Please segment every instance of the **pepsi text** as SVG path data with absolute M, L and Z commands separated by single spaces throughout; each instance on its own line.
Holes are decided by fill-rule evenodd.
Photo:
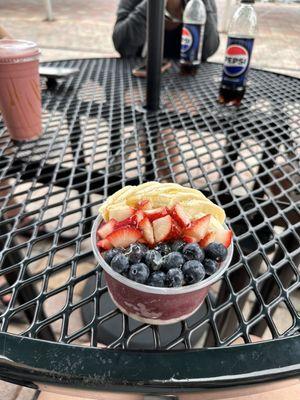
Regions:
M 204 26 L 197 24 L 183 24 L 181 40 L 181 51 L 180 55 L 181 57 L 181 62 L 195 65 L 200 63 L 202 48 L 203 36 Z
M 233 88 L 241 87 L 246 85 L 247 76 L 249 69 L 250 61 L 254 42 L 254 38 L 244 38 L 228 37 L 227 47 L 225 57 L 225 61 L 223 66 L 223 70 L 222 83 L 230 86 Z

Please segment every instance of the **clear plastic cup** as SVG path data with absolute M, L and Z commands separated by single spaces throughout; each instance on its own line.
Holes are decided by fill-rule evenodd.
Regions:
M 11 39 L 0 40 L 0 110 L 10 135 L 13 140 L 20 141 L 36 140 L 42 134 L 41 113 L 41 97 L 39 71 L 39 57 L 40 51 L 35 43 L 27 41 Z
M 110 296 L 118 308 L 125 314 L 134 319 L 144 323 L 159 325 L 171 324 L 187 318 L 197 311 L 202 304 L 212 284 L 216 282 L 224 273 L 229 268 L 233 253 L 233 243 L 228 248 L 228 255 L 225 261 L 221 263 L 217 272 L 208 278 L 198 283 L 192 285 L 176 288 L 163 288 L 144 285 L 130 280 L 114 271 L 105 261 L 101 255 L 97 247 L 97 231 L 102 221 L 102 217 L 98 216 L 93 225 L 91 234 L 92 246 L 95 256 L 104 270 L 105 278 Z

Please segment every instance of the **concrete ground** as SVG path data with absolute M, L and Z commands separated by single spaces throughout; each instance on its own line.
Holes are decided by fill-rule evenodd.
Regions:
M 44 2 L 37 0 L 0 0 L 0 24 L 5 26 L 14 37 L 31 39 L 39 43 L 43 51 L 42 60 L 110 56 L 116 56 L 111 37 L 118 0 L 63 0 L 52 0 L 54 21 L 50 22 L 45 21 L 46 15 Z M 300 4 L 256 3 L 256 8 L 258 16 L 258 33 L 254 49 L 252 65 L 261 68 L 276 70 L 289 74 L 300 76 L 299 68 L 300 64 Z M 220 46 L 217 52 L 210 60 L 223 62 L 226 39 L 226 34 L 222 33 Z M 218 9 L 219 21 L 219 28 L 223 27 L 223 18 L 225 14 L 225 0 L 216 0 Z
M 54 21 L 45 21 L 45 2 L 38 0 L 0 0 L 0 22 L 14 37 L 30 39 L 36 41 L 42 49 L 42 60 L 49 60 L 94 57 L 105 57 L 118 56 L 114 49 L 111 37 L 118 0 L 52 0 L 54 17 Z M 300 4 L 257 3 L 256 7 L 258 15 L 259 27 L 254 49 L 252 66 L 277 71 L 295 76 L 300 77 Z M 32 400 L 37 397 L 37 392 L 2 382 L 0 384 L 1 398 L 8 400 Z M 219 62 L 223 61 L 226 38 L 226 34 L 221 33 L 221 43 L 217 52 L 210 60 Z M 224 24 L 222 18 L 225 13 L 225 0 L 217 0 L 220 29 Z M 300 398 L 300 389 L 296 392 L 292 391 L 287 394 L 281 394 L 280 399 Z M 57 395 L 42 395 L 39 400 L 60 399 Z M 86 263 L 85 268 L 93 268 L 93 263 Z M 75 323 L 80 325 L 80 317 Z M 271 397 L 275 400 L 276 396 Z

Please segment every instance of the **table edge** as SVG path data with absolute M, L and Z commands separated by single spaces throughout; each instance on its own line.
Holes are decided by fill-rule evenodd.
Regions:
M 52 342 L 0 333 L 0 378 L 15 383 L 35 388 L 39 388 L 39 384 L 51 384 L 89 390 L 102 390 L 132 392 L 163 392 L 167 390 L 171 392 L 185 391 L 190 392 L 205 388 L 216 388 L 272 381 L 297 375 L 300 376 L 300 335 L 251 344 L 220 348 L 209 348 L 181 351 L 145 351 L 129 350 L 92 348 Z
M 128 62 L 135 60 L 142 60 L 142 58 L 140 57 L 135 57 L 123 58 L 117 56 L 113 57 L 109 55 L 106 57 L 107 56 L 96 57 L 78 58 L 62 59 L 41 61 L 40 64 L 46 64 L 59 62 L 78 61 L 104 60 L 124 60 Z M 250 68 L 250 72 L 252 70 L 269 73 L 275 75 L 282 76 L 300 81 L 300 77 L 288 75 L 280 72 L 276 72 L 271 70 L 262 68 L 257 66 L 251 66 Z M 207 64 L 223 65 L 223 63 L 222 62 L 212 61 L 206 61 Z M 171 60 L 175 63 L 179 65 L 179 60 Z M 136 78 L 139 79 L 141 78 Z

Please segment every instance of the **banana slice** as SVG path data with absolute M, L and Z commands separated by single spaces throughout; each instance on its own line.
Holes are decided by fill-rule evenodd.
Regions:
M 109 207 L 110 207 L 115 204 L 118 205 L 122 205 L 122 204 L 126 205 L 126 201 L 127 195 L 131 192 L 135 190 L 135 186 L 126 186 L 121 189 L 112 195 L 103 203 L 99 209 L 100 215 L 101 213 L 106 222 L 109 218 L 109 214 L 108 211 Z
M 196 217 L 199 213 L 204 214 L 210 214 L 215 217 L 216 220 L 221 224 L 223 224 L 225 220 L 226 216 L 224 210 L 210 201 L 194 200 L 188 200 L 190 201 L 180 202 L 180 204 L 188 214 L 191 218 L 196 218 Z
M 106 202 L 101 206 L 99 211 L 107 221 L 109 217 L 109 209 L 117 207 L 123 208 L 125 206 L 136 207 L 139 201 L 144 200 L 149 200 L 151 203 L 153 208 L 161 207 L 162 206 L 171 207 L 179 203 L 181 204 L 185 211 L 192 219 L 197 218 L 206 214 L 210 214 L 215 218 L 212 218 L 211 226 L 213 230 L 217 230 L 224 223 L 226 215 L 222 208 L 218 206 L 205 197 L 201 192 L 195 189 L 181 186 L 180 184 L 170 183 L 149 182 L 136 186 L 126 186 L 108 198 Z

